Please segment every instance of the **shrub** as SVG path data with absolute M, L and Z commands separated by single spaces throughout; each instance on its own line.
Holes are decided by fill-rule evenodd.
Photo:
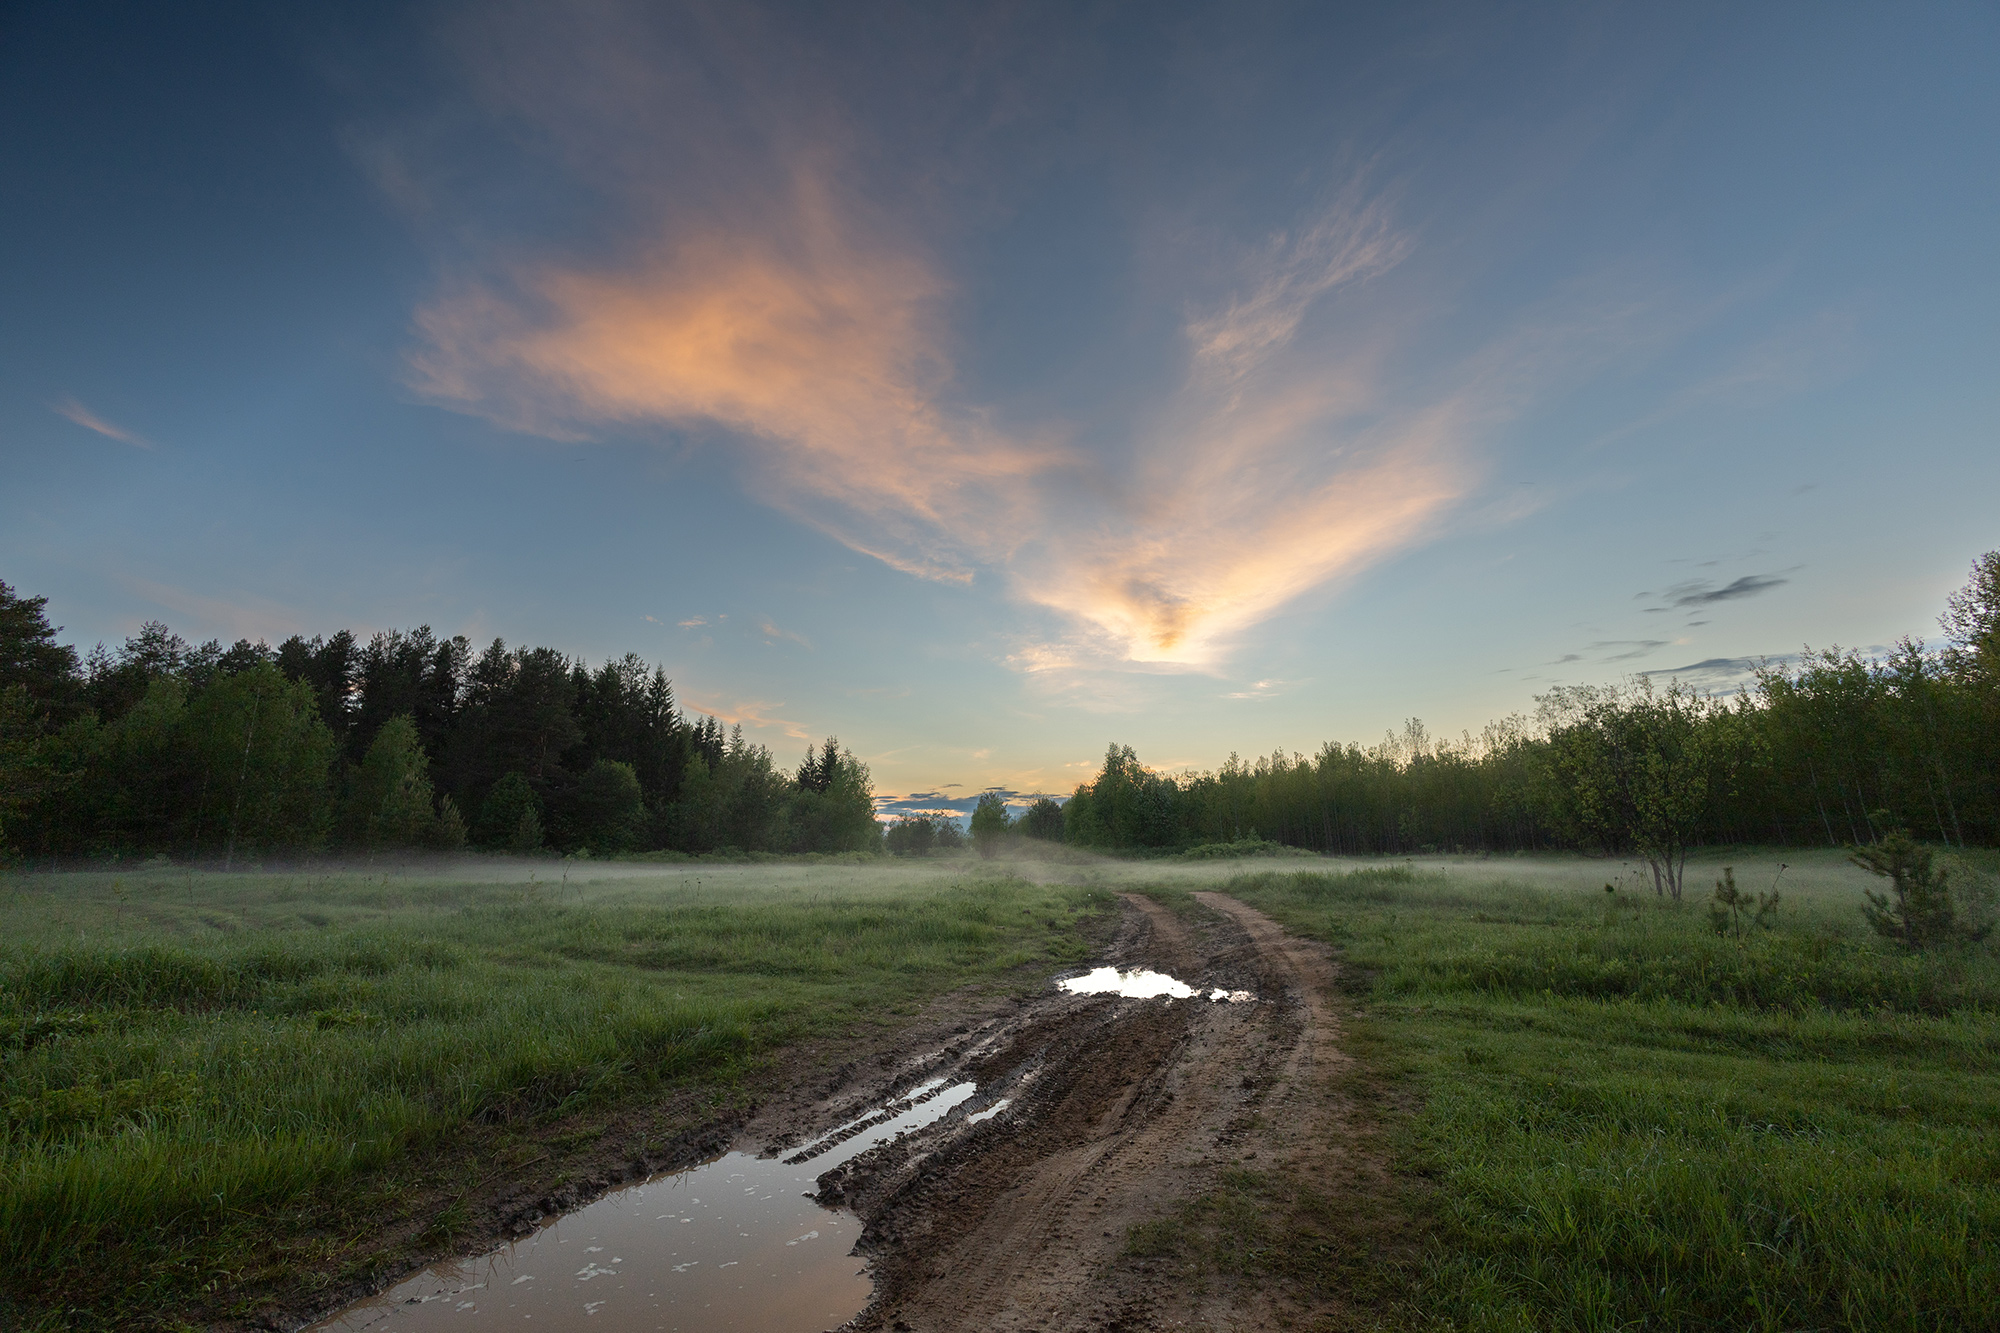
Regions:
M 1300 854 L 1297 850 L 1275 842 L 1253 836 L 1236 841 L 1203 844 L 1188 848 L 1179 854 L 1182 859 L 1192 861 Z
M 1934 868 L 1932 851 L 1916 842 L 1899 829 L 1887 835 L 1876 846 L 1852 848 L 1850 860 L 1891 882 L 1889 894 L 1868 891 L 1863 911 L 1870 925 L 1881 935 L 1913 949 L 1929 948 L 1955 940 L 1982 940 L 1990 931 L 1991 923 L 1962 918 L 1954 902 L 1947 871 Z
M 1709 905 L 1709 923 L 1716 934 L 1741 937 L 1746 917 L 1751 926 L 1768 929 L 1780 903 L 1780 895 L 1775 887 L 1768 893 L 1752 893 L 1739 889 L 1734 881 L 1733 867 L 1725 867 L 1723 878 L 1717 881 Z

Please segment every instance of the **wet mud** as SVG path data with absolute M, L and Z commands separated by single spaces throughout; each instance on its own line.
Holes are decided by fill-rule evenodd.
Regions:
M 524 1237 L 476 1258 L 438 1264 L 313 1326 L 311 1333 L 422 1333 L 428 1330 L 490 1327 L 538 1319 L 540 1328 L 572 1327 L 587 1319 L 599 1333 L 744 1331 L 748 1333 L 810 1333 L 847 1322 L 871 1297 L 871 1283 L 853 1251 L 860 1225 L 854 1215 L 811 1198 L 818 1169 L 849 1160 L 948 1116 L 975 1091 L 974 1083 L 933 1078 L 837 1127 L 801 1151 L 783 1159 L 735 1152 L 628 1187 L 539 1226 Z
M 1324 947 L 1292 938 L 1264 916 L 1223 894 L 1200 894 L 1207 916 L 1188 922 L 1138 894 L 1128 896 L 1109 960 L 1122 972 L 1155 967 L 1187 985 L 1191 998 L 1079 994 L 1060 988 L 973 1025 L 947 1049 L 919 1054 L 894 1076 L 970 1079 L 979 1089 L 956 1114 L 820 1175 L 819 1199 L 856 1212 L 865 1223 L 858 1250 L 871 1261 L 875 1298 L 850 1327 L 861 1330 L 1259 1328 L 1284 1326 L 1301 1314 L 1249 1289 L 1186 1290 L 1125 1252 L 1130 1227 L 1166 1216 L 1233 1166 L 1279 1167 L 1331 1180 L 1343 1147 L 1345 1108 L 1327 1075 L 1344 1060 L 1332 998 L 1333 966 Z M 749 1133 L 780 1129 L 762 1120 Z
M 379 1330 L 508 1321 L 536 1328 L 828 1328 L 911 1331 L 1293 1327 L 1315 1314 L 1253 1284 L 1184 1284 L 1126 1250 L 1131 1227 L 1166 1217 L 1238 1166 L 1332 1180 L 1355 1175 L 1348 1109 L 1330 1076 L 1343 1062 L 1330 956 L 1227 895 L 1199 893 L 1202 912 L 1184 918 L 1138 894 L 1125 895 L 1119 922 L 1097 959 L 1114 981 L 1073 990 L 1057 984 L 1030 998 L 978 1000 L 906 1034 L 902 1047 L 858 1052 L 838 1070 L 772 1097 L 735 1128 L 728 1155 L 675 1175 L 653 1177 L 562 1217 L 528 1212 L 509 1243 L 477 1259 L 438 1265 L 322 1327 Z M 703 1228 L 700 1209 L 673 1200 L 724 1196 L 710 1184 L 734 1172 L 732 1219 L 756 1193 L 765 1212 Z M 777 1248 L 814 1226 L 823 1222 L 810 1245 Z M 529 1300 L 563 1285 L 561 1301 Z M 808 1273 L 800 1250 L 819 1255 Z

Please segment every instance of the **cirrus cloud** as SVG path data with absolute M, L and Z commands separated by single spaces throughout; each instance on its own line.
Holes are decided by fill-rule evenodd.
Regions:
M 80 426 L 106 437 L 147 450 L 153 450 L 156 446 L 149 440 L 136 433 L 106 420 L 73 397 L 67 397 L 51 405 L 51 410 Z
M 576 444 L 619 430 L 721 442 L 739 461 L 750 493 L 856 550 L 918 577 L 963 584 L 986 575 L 1057 624 L 1013 635 L 1009 660 L 1043 680 L 1100 667 L 1216 670 L 1247 632 L 1295 600 L 1430 536 L 1482 478 L 1474 446 L 1554 360 L 1588 360 L 1551 324 L 1520 328 L 1415 379 L 1389 363 L 1408 340 L 1404 313 L 1349 305 L 1347 297 L 1398 271 L 1418 247 L 1372 165 L 1346 173 L 1284 227 L 1207 255 L 1205 301 L 1172 291 L 1146 293 L 1152 308 L 1180 311 L 1179 364 L 1158 374 L 1155 402 L 1118 432 L 1120 445 L 1079 443 L 1073 422 L 1002 426 L 1011 403 L 974 401 L 955 364 L 963 293 L 944 258 L 950 210 L 937 208 L 938 160 L 896 161 L 845 115 L 816 58 L 774 56 L 784 38 L 765 29 L 751 58 L 701 21 L 670 42 L 651 34 L 643 13 L 613 3 L 588 7 L 572 32 L 540 15 L 529 38 L 482 24 L 474 58 L 489 117 L 550 148 L 555 173 L 609 202 L 590 242 L 478 246 L 416 315 L 408 381 L 426 401 Z M 718 93 L 739 68 L 758 95 L 733 101 Z M 792 58 L 802 93 L 773 81 Z M 422 175 L 420 164 L 398 155 L 398 179 Z M 718 106 L 755 108 L 724 124 Z
M 720 427 L 741 442 L 752 485 L 762 497 L 856 549 L 920 576 L 965 582 L 978 562 L 1000 559 L 1032 524 L 1029 480 L 1064 464 L 1063 452 L 1049 443 L 1002 438 L 972 414 L 949 410 L 942 391 L 951 374 L 936 305 L 946 286 L 919 256 L 860 238 L 823 182 L 801 170 L 784 220 L 760 231 L 716 230 L 664 241 L 626 266 L 591 269 L 554 263 L 525 267 L 503 283 L 468 284 L 437 299 L 416 315 L 423 343 L 410 354 L 413 387 L 427 399 L 554 439 L 580 441 L 606 426 Z
M 1190 365 L 1168 425 L 1145 436 L 1135 458 L 1113 470 L 1056 444 L 1057 431 L 1027 440 L 992 429 L 982 411 L 954 403 L 941 302 L 949 287 L 915 251 L 866 242 L 825 183 L 801 171 L 788 216 L 757 231 L 708 232 L 661 243 L 621 268 L 542 264 L 449 291 L 418 312 L 410 382 L 427 400 L 555 439 L 580 442 L 609 427 L 720 428 L 738 445 L 750 485 L 761 497 L 860 551 L 921 577 L 966 582 L 980 567 L 1005 571 L 1022 599 L 1064 614 L 1088 642 L 1091 659 L 1208 666 L 1236 636 L 1300 594 L 1411 540 L 1465 489 L 1458 449 L 1477 409 L 1464 395 L 1382 422 L 1346 423 L 1379 412 L 1364 366 L 1285 361 L 1310 306 L 1344 284 L 1381 273 L 1409 250 L 1378 205 L 1333 207 L 1292 242 L 1279 237 L 1253 251 L 1242 293 L 1186 323 Z M 1086 473 L 1099 505 L 1077 513 L 1075 480 Z

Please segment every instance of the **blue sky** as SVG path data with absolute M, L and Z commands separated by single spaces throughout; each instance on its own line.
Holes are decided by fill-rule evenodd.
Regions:
M 1743 659 L 1925 634 L 1975 555 L 1999 545 L 1999 18 L 1992 6 L 592 5 L 14 6 L 0 22 L 0 579 L 43 595 L 74 642 L 115 641 L 155 617 L 194 639 L 413 626 L 663 663 L 688 705 L 737 721 L 786 760 L 830 732 L 868 759 L 885 794 L 1069 791 L 1115 738 L 1158 767 L 1380 736 L 1414 716 L 1445 736 L 1524 709 L 1549 685 L 1687 668 L 1720 685 Z

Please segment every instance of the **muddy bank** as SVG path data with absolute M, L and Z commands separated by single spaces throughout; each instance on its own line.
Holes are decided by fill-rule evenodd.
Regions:
M 1184 918 L 1135 893 L 1108 923 L 1093 964 L 1159 969 L 1184 983 L 1178 998 L 1080 994 L 1049 986 L 1023 998 L 952 996 L 903 1031 L 795 1053 L 762 1104 L 714 1108 L 667 1145 L 672 1158 L 608 1150 L 634 1133 L 605 1127 L 606 1161 L 554 1191 L 535 1188 L 531 1172 L 483 1197 L 479 1240 L 456 1248 L 474 1254 L 512 1238 L 540 1236 L 558 1215 L 623 1184 L 732 1148 L 757 1155 L 812 1187 L 820 1204 L 856 1215 L 874 1294 L 848 1328 L 867 1330 L 1277 1328 L 1326 1311 L 1283 1283 L 1191 1281 L 1128 1243 L 1136 1228 L 1156 1225 L 1233 1173 L 1274 1171 L 1330 1189 L 1376 1190 L 1384 1178 L 1382 1163 L 1359 1149 L 1335 1074 L 1343 1064 L 1333 965 L 1323 947 L 1290 938 L 1264 916 L 1221 894 L 1194 895 L 1202 910 Z M 890 1142 L 866 1148 L 884 1116 L 949 1086 L 950 1109 Z M 272 1311 L 265 1326 L 299 1326 L 298 1312 Z M 652 1262 L 635 1252 L 626 1273 Z
M 865 1223 L 859 1250 L 871 1260 L 876 1298 L 851 1327 L 864 1330 L 1091 1329 L 1183 1326 L 1276 1327 L 1300 1313 L 1283 1293 L 1209 1282 L 1200 1291 L 1170 1280 L 1127 1246 L 1132 1228 L 1168 1216 L 1231 1169 L 1279 1170 L 1329 1183 L 1381 1173 L 1382 1164 L 1355 1151 L 1344 1127 L 1350 1113 L 1330 1075 L 1342 1064 L 1332 962 L 1323 947 L 1288 937 L 1270 920 L 1223 894 L 1200 894 L 1206 915 L 1185 921 L 1144 897 L 1130 894 L 1104 962 L 1160 969 L 1193 986 L 1199 998 L 1141 999 L 1050 992 L 983 1017 L 936 1050 L 910 1052 L 873 1087 L 864 1079 L 802 1119 L 760 1115 L 744 1132 L 781 1154 L 819 1121 L 909 1079 L 975 1079 L 979 1092 L 942 1121 L 819 1176 L 819 1198 L 855 1210 Z M 1251 993 L 1255 1002 L 1213 1002 L 1215 994 Z
M 842 1104 L 855 1086 L 879 1086 L 879 1072 L 911 1050 L 936 1050 L 1009 1004 L 1007 996 L 1046 985 L 1046 963 L 974 987 L 936 997 L 914 1014 L 883 1014 L 877 1021 L 779 1050 L 731 1087 L 699 1087 L 647 1095 L 537 1124 L 471 1123 L 448 1141 L 400 1160 L 337 1201 L 305 1199 L 258 1225 L 257 1253 L 237 1270 L 197 1325 L 225 1333 L 243 1330 L 299 1330 L 436 1262 L 485 1254 L 604 1197 L 666 1172 L 688 1169 L 737 1147 L 757 1151 L 765 1136 L 744 1134 L 751 1117 L 805 1125 L 818 1109 Z M 1081 921 L 1085 939 L 1097 953 L 1118 929 L 1117 912 Z

